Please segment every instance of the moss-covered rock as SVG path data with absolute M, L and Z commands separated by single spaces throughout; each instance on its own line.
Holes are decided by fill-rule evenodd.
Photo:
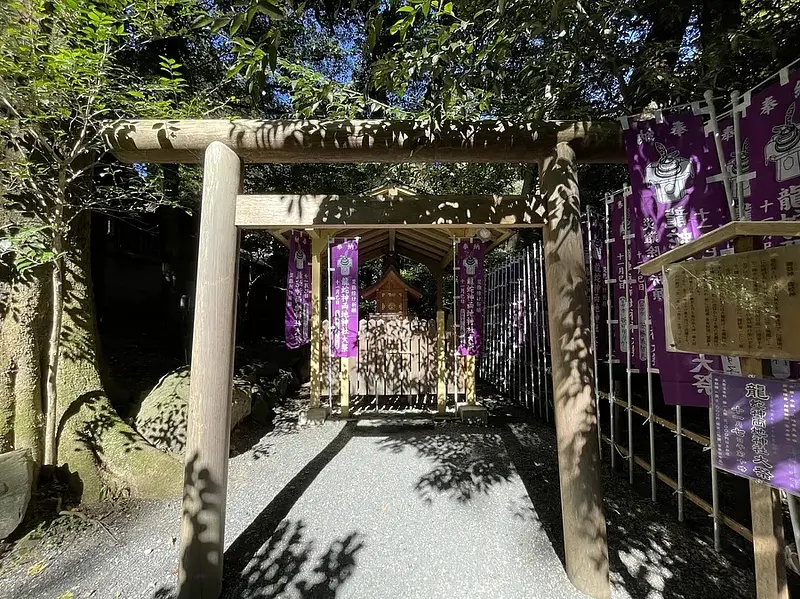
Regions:
M 176 454 L 183 453 L 186 441 L 187 423 L 187 410 L 189 394 L 190 373 L 188 367 L 183 367 L 165 375 L 141 402 L 135 420 L 136 430 L 150 443 L 163 451 Z M 231 430 L 250 414 L 252 401 L 249 386 L 245 381 L 235 380 L 233 385 L 231 423 Z

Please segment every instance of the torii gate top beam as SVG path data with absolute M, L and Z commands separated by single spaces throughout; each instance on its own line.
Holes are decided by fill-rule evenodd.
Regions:
M 621 127 L 615 121 L 514 123 L 500 120 L 484 120 L 472 122 L 453 121 L 442 123 L 438 130 L 421 121 L 379 121 L 375 120 L 329 121 L 302 120 L 138 120 L 109 123 L 104 137 L 115 155 L 124 162 L 177 163 L 201 163 L 206 149 L 212 142 L 219 141 L 232 148 L 245 163 L 343 163 L 374 162 L 389 163 L 430 162 L 516 163 L 534 162 L 550 154 L 553 147 L 562 142 L 569 143 L 579 161 L 598 163 L 623 163 L 625 158 Z

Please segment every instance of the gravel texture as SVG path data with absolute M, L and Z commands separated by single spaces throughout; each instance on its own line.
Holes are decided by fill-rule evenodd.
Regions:
M 580 598 L 563 571 L 558 484 L 554 432 L 546 425 L 523 422 L 496 404 L 488 428 L 435 422 L 425 417 L 362 418 L 357 422 L 329 422 L 322 426 L 297 428 L 298 403 L 279 412 L 275 429 L 262 436 L 237 431 L 233 440 L 239 454 L 231 460 L 227 514 L 224 598 L 276 597 L 435 598 Z M 39 574 L 28 576 L 29 561 L 10 571 L 0 583 L 0 597 L 58 598 L 71 590 L 75 599 L 90 597 L 161 599 L 174 597 L 179 501 L 162 502 L 131 502 L 105 522 L 118 544 L 99 525 L 38 557 L 46 566 Z M 671 513 L 628 487 L 624 478 L 604 471 L 614 597 L 734 599 L 754 596 L 753 580 L 745 556 L 736 564 L 714 553 L 705 534 L 677 523 Z

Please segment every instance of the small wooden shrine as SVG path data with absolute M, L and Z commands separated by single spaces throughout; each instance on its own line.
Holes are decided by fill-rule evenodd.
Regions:
M 407 316 L 409 297 L 417 302 L 422 296 L 422 292 L 404 281 L 395 263 L 391 261 L 387 266 L 381 279 L 371 286 L 361 292 L 361 297 L 366 300 L 376 299 L 376 314 L 383 315 Z

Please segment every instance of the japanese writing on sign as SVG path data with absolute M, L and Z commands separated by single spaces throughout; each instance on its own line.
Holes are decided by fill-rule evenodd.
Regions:
M 484 259 L 488 244 L 480 240 L 472 239 L 463 239 L 457 243 L 457 263 L 458 267 L 459 295 L 457 304 L 458 338 L 458 355 L 479 355 L 482 341 L 484 290 L 485 282 Z
M 295 349 L 310 342 L 311 292 L 311 238 L 303 231 L 293 231 L 290 240 L 290 245 L 287 276 L 285 316 L 285 341 L 288 348 Z
M 330 319 L 331 343 L 332 357 L 352 357 L 358 355 L 358 313 L 359 301 L 358 270 L 358 240 L 348 240 L 332 245 L 331 250 L 332 285 L 331 290 L 332 298 Z
M 798 403 L 797 396 L 800 388 L 796 382 L 748 378 L 739 376 L 714 373 L 712 379 L 712 410 L 716 435 L 715 460 L 716 467 L 738 475 L 764 482 L 792 493 L 800 492 L 800 457 L 798 450 Z

